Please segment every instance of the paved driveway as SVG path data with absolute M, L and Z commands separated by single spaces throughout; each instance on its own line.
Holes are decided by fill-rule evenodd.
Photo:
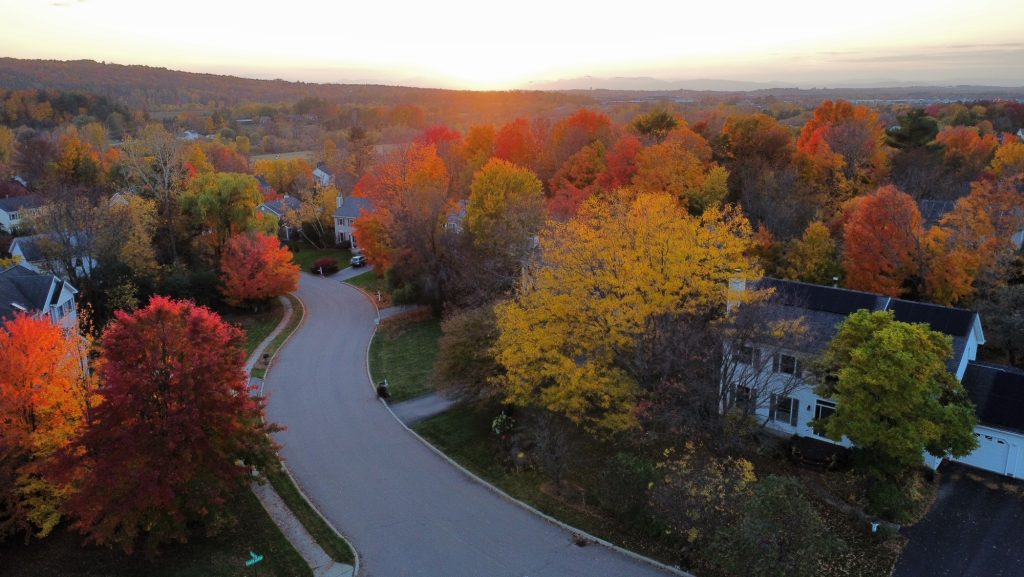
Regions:
M 937 501 L 924 520 L 904 531 L 910 541 L 896 567 L 893 577 L 1015 577 L 1024 575 L 1024 482 L 976 470 L 962 465 L 946 464 L 943 469 L 942 480 Z
M 359 291 L 335 280 L 303 275 L 298 295 L 307 307 L 306 321 L 280 353 L 266 381 L 269 418 L 289 428 L 278 436 L 286 463 L 312 501 L 350 539 L 360 555 L 363 575 L 382 577 L 424 576 L 449 577 L 615 577 L 668 575 L 664 571 L 602 546 L 576 547 L 566 531 L 506 501 L 451 466 L 403 428 L 375 398 L 365 367 L 365 353 L 374 328 L 375 309 Z

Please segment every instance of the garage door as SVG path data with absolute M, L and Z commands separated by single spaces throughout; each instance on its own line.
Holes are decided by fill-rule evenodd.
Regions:
M 1001 474 L 1006 474 L 1007 460 L 1009 456 L 1010 445 L 1006 439 L 997 436 L 976 432 L 979 442 L 979 447 L 971 454 L 956 461 L 972 466 Z

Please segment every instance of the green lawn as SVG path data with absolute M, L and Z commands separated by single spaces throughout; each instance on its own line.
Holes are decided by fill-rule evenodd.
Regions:
M 378 276 L 375 271 L 370 270 L 349 279 L 346 282 L 364 290 L 372 295 L 379 291 L 386 293 L 386 282 L 384 278 Z
M 108 577 L 236 577 L 254 575 L 253 569 L 244 566 L 250 551 L 263 555 L 265 560 L 257 566 L 259 577 L 312 577 L 313 572 L 276 527 L 253 494 L 248 490 L 241 493 L 231 507 L 238 521 L 235 526 L 214 537 L 205 537 L 199 531 L 186 544 L 166 545 L 155 560 L 147 560 L 138 552 L 130 557 L 119 550 L 82 545 L 83 536 L 62 527 L 46 538 L 24 545 L 20 539 L 13 539 L 0 546 L 0 577 Z
M 226 321 L 242 328 L 246 335 L 246 354 L 250 355 L 260 343 L 270 334 L 280 321 L 284 313 L 284 309 L 278 301 L 275 299 L 258 313 L 252 313 L 243 309 L 226 309 L 221 312 L 222 318 Z
M 260 160 L 290 160 L 301 159 L 306 160 L 312 163 L 315 157 L 314 151 L 310 150 L 299 151 L 276 153 L 271 153 L 255 155 L 250 156 L 250 162 L 253 164 Z
M 370 367 L 374 382 L 379 382 L 385 378 L 389 381 L 392 403 L 413 398 L 433 390 L 432 373 L 438 352 L 438 341 L 441 335 L 440 320 L 432 318 L 426 320 L 385 322 L 380 328 L 373 340 L 370 350 Z
M 352 255 L 349 250 L 332 248 L 320 249 L 306 243 L 301 242 L 296 244 L 296 251 L 293 252 L 293 261 L 301 266 L 302 272 L 312 272 L 311 267 L 313 263 L 321 258 L 331 258 L 338 261 L 339 270 L 348 267 Z

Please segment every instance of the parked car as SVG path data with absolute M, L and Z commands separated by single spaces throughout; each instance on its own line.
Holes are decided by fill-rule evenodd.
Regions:
M 350 263 L 353 268 L 357 268 L 367 265 L 367 258 L 363 255 L 356 255 L 351 258 Z

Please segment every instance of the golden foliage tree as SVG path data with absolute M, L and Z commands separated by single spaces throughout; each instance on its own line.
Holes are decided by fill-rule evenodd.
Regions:
M 637 425 L 636 408 L 642 389 L 653 384 L 629 362 L 643 340 L 663 319 L 721 308 L 727 297 L 727 280 L 734 275 L 756 276 L 745 256 L 751 233 L 749 223 L 737 209 L 710 209 L 699 217 L 688 215 L 670 194 L 619 192 L 604 199 L 588 198 L 576 218 L 566 223 L 553 223 L 541 235 L 539 264 L 522 278 L 516 297 L 496 308 L 500 333 L 495 349 L 497 360 L 508 371 L 503 383 L 507 400 L 521 406 L 538 405 L 593 430 L 610 433 L 629 429 Z

